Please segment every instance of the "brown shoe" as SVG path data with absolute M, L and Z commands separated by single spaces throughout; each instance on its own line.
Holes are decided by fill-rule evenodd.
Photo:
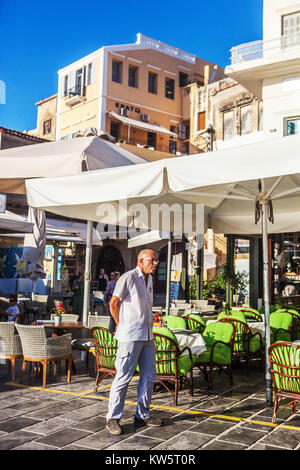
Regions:
M 162 420 L 158 418 L 152 418 L 152 417 L 140 419 L 140 418 L 135 417 L 134 420 L 134 424 L 138 426 L 145 425 L 151 427 L 158 427 L 162 426 Z
M 119 424 L 119 420 L 117 419 L 109 419 L 106 424 L 106 428 L 111 434 L 118 435 L 122 434 L 122 429 L 120 425 Z

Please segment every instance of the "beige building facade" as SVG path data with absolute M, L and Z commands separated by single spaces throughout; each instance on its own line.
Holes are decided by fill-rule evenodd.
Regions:
M 64 139 L 89 133 L 98 135 L 100 131 L 105 131 L 120 141 L 133 145 L 139 145 L 174 154 L 189 154 L 190 101 L 188 84 L 193 82 L 204 84 L 205 73 L 217 78 L 224 73 L 219 67 L 217 75 L 213 64 L 205 61 L 193 55 L 145 36 L 139 33 L 135 44 L 105 46 L 58 71 L 58 82 L 56 140 Z
M 191 113 L 190 122 L 190 143 L 201 152 L 217 150 L 248 144 L 263 139 L 263 104 L 261 99 L 256 97 L 244 87 L 231 78 L 225 78 L 205 86 L 190 85 L 190 97 L 191 101 L 190 106 Z

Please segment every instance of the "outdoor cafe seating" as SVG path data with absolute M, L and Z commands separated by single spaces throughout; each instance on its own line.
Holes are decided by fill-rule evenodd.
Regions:
M 203 333 L 203 338 L 205 342 L 207 350 L 198 356 L 194 363 L 194 367 L 198 367 L 200 371 L 204 374 L 205 379 L 207 380 L 208 390 L 211 390 L 213 385 L 213 372 L 216 368 L 220 372 L 224 367 L 228 374 L 230 383 L 232 386 L 233 381 L 231 365 L 232 363 L 233 343 L 235 335 L 235 325 L 228 320 L 227 322 L 223 322 L 219 321 L 208 324 Z
M 269 346 L 268 353 L 271 377 L 274 389 L 274 403 L 272 419 L 272 423 L 275 423 L 276 417 L 281 411 L 290 406 L 292 414 L 296 413 L 296 406 L 300 401 L 300 345 L 295 343 L 285 342 L 277 342 Z
M 156 371 L 157 375 L 156 382 L 162 385 L 173 396 L 174 404 L 178 405 L 178 394 L 179 388 L 182 384 L 183 380 L 187 381 L 189 385 L 189 392 L 192 397 L 193 393 L 193 363 L 195 359 L 192 354 L 190 348 L 187 346 L 180 350 L 175 334 L 168 328 L 164 327 L 153 327 L 153 334 L 156 347 Z M 169 385 L 170 382 L 174 384 L 174 393 Z M 188 354 L 184 354 L 185 350 Z M 190 377 L 187 377 L 188 372 Z
M 10 365 L 12 370 L 12 381 L 15 382 L 15 368 L 16 360 L 23 357 L 22 345 L 21 343 L 20 336 L 16 333 L 15 326 L 15 322 L 0 322 L 0 358 L 8 361 L 8 366 L 10 371 Z
M 67 334 L 54 337 L 46 337 L 45 326 L 36 326 L 16 324 L 16 328 L 20 336 L 23 353 L 23 364 L 19 381 L 22 382 L 27 363 L 41 363 L 43 367 L 43 387 L 46 386 L 47 365 L 50 363 L 63 360 L 67 360 L 67 378 L 68 384 L 71 380 L 72 360 L 72 351 L 71 346 L 72 334 Z M 56 376 L 56 365 L 55 363 L 54 374 Z

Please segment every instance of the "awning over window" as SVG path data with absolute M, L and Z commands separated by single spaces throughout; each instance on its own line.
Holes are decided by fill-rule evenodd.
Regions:
M 177 135 L 166 128 L 157 124 L 151 124 L 143 121 L 139 121 L 125 116 L 120 115 L 112 111 L 109 111 L 109 116 L 120 121 L 124 124 L 129 126 L 134 127 L 140 128 L 148 131 L 167 135 L 177 138 Z

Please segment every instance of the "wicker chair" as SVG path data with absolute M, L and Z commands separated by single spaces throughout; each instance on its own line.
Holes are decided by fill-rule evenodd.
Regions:
M 45 326 L 18 325 L 17 323 L 16 327 L 20 336 L 22 345 L 24 359 L 20 378 L 20 382 L 22 381 L 27 362 L 40 362 L 43 366 L 43 388 L 46 384 L 46 379 L 47 363 L 54 361 L 58 361 L 66 359 L 68 363 L 68 371 L 67 378 L 68 384 L 71 380 L 72 360 L 72 354 L 71 343 L 72 335 L 68 334 L 60 336 L 48 338 L 46 335 Z
M 157 374 L 156 383 L 160 383 L 173 397 L 174 403 L 177 407 L 178 399 L 178 393 L 179 387 L 184 379 L 189 382 L 189 392 L 192 397 L 193 395 L 193 368 L 194 358 L 191 352 L 190 348 L 186 347 L 180 351 L 177 339 L 170 329 L 154 327 L 153 330 L 153 334 L 156 347 L 156 370 Z M 174 394 L 167 385 L 169 382 L 174 383 L 175 387 Z M 188 351 L 188 355 L 181 354 L 186 350 Z M 190 374 L 190 379 L 187 378 L 188 371 Z
M 211 390 L 213 385 L 213 370 L 216 369 L 220 372 L 224 369 L 227 373 L 229 377 L 230 385 L 234 384 L 233 383 L 232 371 L 231 367 L 233 348 L 233 344 L 235 333 L 235 325 L 228 320 L 226 321 L 220 321 L 209 323 L 206 327 L 203 333 L 203 338 L 206 344 L 207 350 L 198 356 L 195 361 L 193 367 L 198 367 L 200 371 L 204 374 L 205 379 L 207 380 L 208 390 Z
M 16 359 L 23 357 L 23 353 L 22 348 L 20 337 L 19 335 L 15 334 L 15 322 L 0 322 L 0 358 L 8 360 L 9 369 L 10 371 L 10 364 L 12 367 L 12 380 L 15 381 L 15 365 Z
M 288 406 L 291 406 L 291 412 L 296 414 L 296 404 L 300 402 L 300 346 L 289 342 L 278 342 L 271 345 L 268 350 L 270 370 L 275 393 L 274 409 L 273 410 L 272 423 L 275 423 L 276 415 Z M 280 408 L 280 404 L 283 399 L 287 399 L 289 401 Z
M 263 321 L 262 315 L 258 312 L 258 310 L 248 307 L 244 307 L 246 308 L 242 308 L 238 310 L 243 313 L 246 319 L 254 319 L 258 321 Z
M 217 321 L 224 322 L 229 322 L 233 324 L 235 328 L 235 334 L 233 344 L 233 359 L 246 359 L 246 375 L 248 376 L 250 372 L 250 360 L 256 358 L 260 358 L 260 368 L 263 369 L 263 347 L 264 349 L 263 340 L 261 334 L 258 332 L 254 334 L 251 331 L 248 325 L 244 322 L 237 319 L 232 316 L 219 319 Z
M 91 333 L 94 341 L 95 353 L 97 370 L 97 374 L 94 389 L 95 394 L 99 385 L 106 377 L 110 375 L 114 377 L 116 373 L 115 365 L 117 350 L 117 341 L 112 333 L 109 332 L 107 328 L 100 326 L 96 326 L 91 329 Z
M 205 321 L 198 315 L 196 314 L 184 314 L 182 318 L 184 318 L 186 322 L 186 328 L 190 330 L 195 331 L 201 334 L 202 334 L 205 329 L 206 325 Z

